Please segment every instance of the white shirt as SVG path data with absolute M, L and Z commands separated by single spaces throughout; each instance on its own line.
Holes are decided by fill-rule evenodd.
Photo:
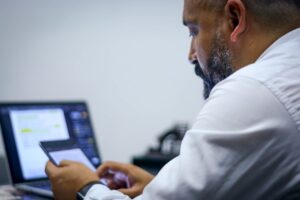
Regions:
M 296 29 L 280 38 L 265 51 L 256 62 L 239 70 L 217 85 L 201 110 L 193 127 L 187 133 L 182 143 L 180 155 L 168 163 L 153 180 L 135 200 L 213 200 L 218 199 L 235 200 L 239 199 L 254 200 L 278 199 L 300 182 L 300 29 Z M 90 190 L 84 200 L 129 200 L 130 198 L 117 191 L 112 191 L 101 185 L 95 185 Z

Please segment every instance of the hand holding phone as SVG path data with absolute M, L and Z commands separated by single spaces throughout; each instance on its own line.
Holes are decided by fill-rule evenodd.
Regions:
M 58 141 L 52 141 L 40 142 L 40 146 L 48 157 L 49 159 L 54 165 L 59 166 L 59 163 L 63 160 L 77 161 L 85 165 L 89 168 L 94 172 L 96 172 L 96 169 L 84 153 L 78 146 L 75 141 L 69 140 L 62 140 Z M 108 170 L 99 180 L 100 183 L 107 186 L 111 189 L 129 188 L 130 186 L 129 178 L 123 173 L 118 171 Z

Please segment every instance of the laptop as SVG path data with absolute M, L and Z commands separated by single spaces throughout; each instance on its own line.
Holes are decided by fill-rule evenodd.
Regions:
M 50 183 L 44 171 L 48 158 L 39 146 L 39 141 L 69 140 L 68 139 L 75 140 L 94 166 L 98 167 L 101 162 L 101 158 L 98 152 L 90 115 L 86 102 L 32 102 L 2 103 L 0 102 L 0 121 L 3 141 L 5 149 L 11 182 L 15 187 L 24 191 L 30 192 L 49 197 L 53 197 Z

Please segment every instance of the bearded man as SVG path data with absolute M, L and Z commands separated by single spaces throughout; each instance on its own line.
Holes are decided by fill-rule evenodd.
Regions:
M 98 168 L 97 173 L 93 173 L 84 166 L 78 163 L 63 160 L 57 168 L 49 161 L 45 170 L 51 180 L 54 194 L 56 199 L 75 199 L 77 191 L 80 198 L 87 200 L 123 200 L 127 199 L 144 200 L 214 200 L 220 199 L 233 200 L 300 199 L 297 195 L 297 189 L 300 183 L 300 24 L 300 0 L 184 0 L 183 24 L 190 30 L 191 44 L 189 59 L 195 66 L 196 74 L 203 78 L 205 104 L 201 110 L 194 125 L 186 134 L 182 143 L 180 155 L 171 161 L 154 177 L 136 166 L 112 162 L 105 163 Z M 99 179 L 110 171 L 123 172 L 128 177 L 129 188 L 113 187 L 113 181 L 107 187 L 99 183 Z

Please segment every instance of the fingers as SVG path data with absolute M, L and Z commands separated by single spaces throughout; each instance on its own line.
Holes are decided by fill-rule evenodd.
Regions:
M 122 193 L 127 195 L 132 198 L 134 198 L 140 194 L 141 194 L 143 189 L 138 187 L 131 187 L 133 188 L 123 189 L 119 189 L 118 191 L 122 192 Z
M 69 166 L 73 164 L 78 164 L 78 162 L 67 160 L 63 160 L 59 163 L 59 167 L 64 167 Z
M 100 177 L 106 174 L 108 170 L 119 171 L 124 172 L 122 173 L 128 174 L 129 168 L 128 170 L 128 165 L 121 163 L 110 161 L 104 163 L 99 167 L 98 168 L 96 172 L 98 175 Z
M 51 161 L 47 161 L 45 169 L 45 173 L 46 173 L 48 177 L 51 177 L 55 175 L 53 174 L 56 174 L 58 170 L 58 169 Z
M 45 172 L 49 178 L 55 177 L 58 174 L 64 169 L 60 168 L 63 167 L 70 166 L 72 164 L 77 163 L 72 161 L 66 160 L 62 160 L 59 165 L 60 166 L 55 166 L 51 161 L 47 161 L 45 169 Z

